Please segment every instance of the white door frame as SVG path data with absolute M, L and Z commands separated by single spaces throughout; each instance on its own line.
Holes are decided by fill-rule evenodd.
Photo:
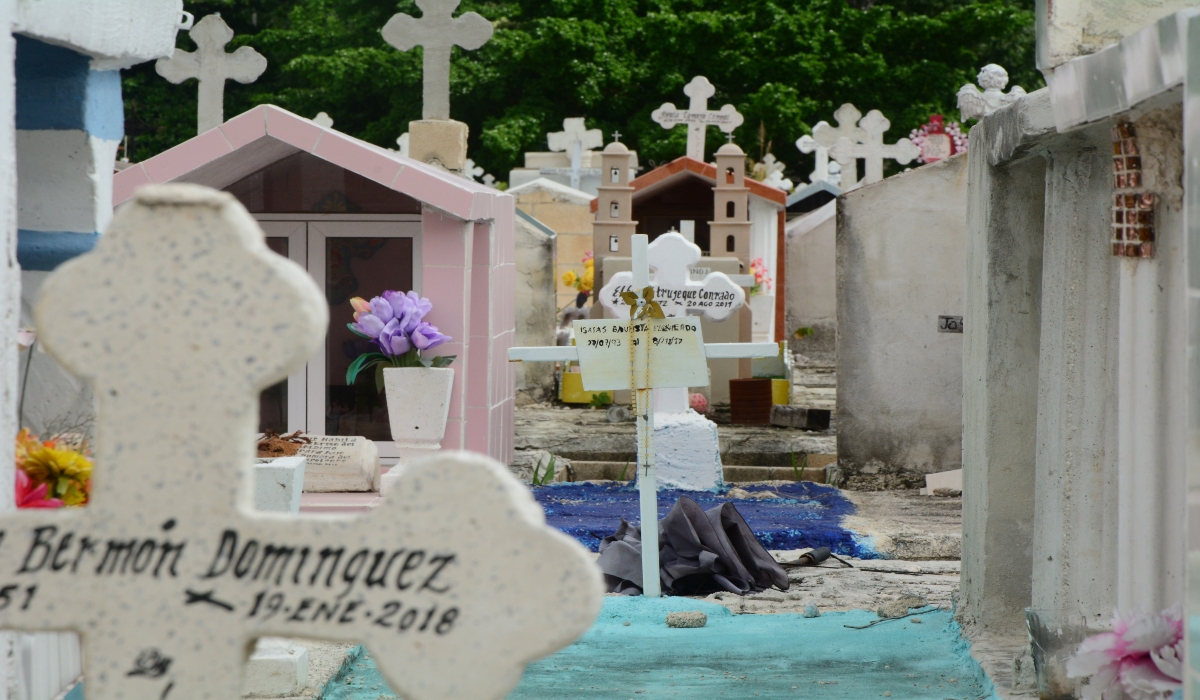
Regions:
M 279 236 L 284 234 L 270 232 L 286 230 L 289 241 L 289 258 L 304 267 L 315 280 L 323 295 L 326 291 L 325 268 L 325 239 L 331 237 L 411 238 L 413 242 L 413 290 L 421 293 L 423 285 L 422 227 L 420 215 L 340 214 L 257 214 L 253 217 L 261 223 L 267 235 Z M 288 386 L 288 431 L 300 430 L 313 435 L 325 435 L 326 384 L 325 347 L 324 341 L 304 369 L 290 376 Z M 398 459 L 399 453 L 392 441 L 375 441 L 382 459 Z M 370 223 L 399 224 L 386 230 L 373 231 L 368 235 L 350 231 L 351 227 Z M 294 229 L 286 226 L 291 222 L 298 224 Z

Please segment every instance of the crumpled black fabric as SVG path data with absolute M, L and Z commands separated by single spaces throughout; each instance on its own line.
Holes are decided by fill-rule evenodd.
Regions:
M 742 595 L 764 591 L 773 587 L 786 591 L 789 586 L 787 574 L 762 546 L 732 503 L 725 503 L 706 512 L 692 499 L 682 496 L 659 524 L 660 579 L 663 592 L 674 595 L 703 595 L 718 591 L 726 591 Z M 599 562 L 608 591 L 628 595 L 640 595 L 642 591 L 641 543 L 640 530 L 622 519 L 615 533 L 601 541 Z

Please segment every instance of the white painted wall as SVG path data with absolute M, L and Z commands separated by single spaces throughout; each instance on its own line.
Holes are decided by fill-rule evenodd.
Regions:
M 751 223 L 750 242 L 750 259 L 762 258 L 773 281 L 778 279 L 778 258 L 779 206 L 774 203 L 751 195 L 748 210 Z M 754 312 L 754 339 L 769 342 L 774 339 L 776 289 L 773 282 L 771 290 L 763 290 L 763 295 L 770 295 L 770 301 L 763 300 L 756 305 L 752 300 L 751 307 Z M 744 274 L 750 274 L 750 270 L 745 270 Z
M 836 341 L 837 293 L 836 270 L 836 219 L 837 203 L 835 199 L 815 210 L 788 222 L 785 232 L 786 296 L 784 337 L 789 339 L 791 350 L 813 358 L 826 357 L 832 362 Z M 794 338 L 795 329 L 811 326 L 815 333 L 803 338 Z
M 962 334 L 938 333 L 938 315 L 963 315 L 963 275 L 967 193 L 967 159 L 961 155 L 864 186 L 838 198 L 837 275 L 838 450 L 839 466 L 849 474 L 899 470 L 919 474 L 952 470 L 961 467 L 962 405 Z

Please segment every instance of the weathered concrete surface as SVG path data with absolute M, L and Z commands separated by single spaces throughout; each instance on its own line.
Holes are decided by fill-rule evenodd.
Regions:
M 923 560 L 960 559 L 962 547 L 962 500 L 959 496 L 950 498 L 920 496 L 918 490 L 900 491 L 859 491 L 845 490 L 845 494 L 858 509 L 856 514 L 845 519 L 843 525 L 862 537 L 871 539 L 874 550 L 889 558 L 909 560 Z
M 636 461 L 635 424 L 631 421 L 620 423 L 608 423 L 605 411 L 582 408 L 553 407 L 547 403 L 519 408 L 516 414 L 516 433 L 514 446 L 517 451 L 545 450 L 572 460 L 615 462 Z M 824 455 L 836 454 L 836 440 L 832 430 L 820 433 L 772 426 L 736 426 L 718 424 L 718 435 L 723 465 L 736 465 L 791 467 L 793 453 L 799 458 L 807 454 Z
M 967 190 L 967 160 L 956 156 L 842 195 L 838 200 L 837 263 L 839 465 L 846 474 L 904 471 L 923 474 L 960 468 L 961 464 L 962 407 L 962 334 L 938 332 L 939 315 L 963 315 L 963 271 Z
M 790 350 L 812 359 L 820 359 L 831 365 L 835 364 L 837 306 L 836 287 L 836 199 L 812 212 L 788 222 L 785 232 L 786 294 L 786 325 L 784 337 L 789 339 Z M 798 338 L 794 334 L 798 328 L 813 328 L 813 334 Z
M 514 218 L 516 277 L 514 301 L 515 319 L 515 347 L 554 346 L 558 307 L 556 296 L 555 262 L 557 237 L 551 229 L 542 228 L 519 215 Z M 552 398 L 555 388 L 555 374 L 554 363 L 543 362 L 527 363 L 513 363 L 516 390 L 519 402 L 542 401 Z
M 1076 57 L 1093 53 L 1112 44 L 1166 15 L 1195 6 L 1194 0 L 1037 0 L 1037 65 L 1039 69 L 1052 69 Z

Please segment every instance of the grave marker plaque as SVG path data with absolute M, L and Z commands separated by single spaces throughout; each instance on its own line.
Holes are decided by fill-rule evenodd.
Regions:
M 302 366 L 320 344 L 329 317 L 323 296 L 302 268 L 268 251 L 258 225 L 232 196 L 192 185 L 143 187 L 117 214 L 93 251 L 68 262 L 46 281 L 35 318 L 47 348 L 64 366 L 89 380 L 97 397 L 96 469 L 88 507 L 0 515 L 0 629 L 73 630 L 82 634 L 88 700 L 237 699 L 246 656 L 255 637 L 304 637 L 365 643 L 394 690 L 407 699 L 502 698 L 516 685 L 526 664 L 571 642 L 591 625 L 603 599 L 599 574 L 581 546 L 544 524 L 544 515 L 527 490 L 493 459 L 466 453 L 442 454 L 407 471 L 381 506 L 365 518 L 293 517 L 252 511 L 250 488 L 259 392 Z M 143 322 L 150 306 L 158 310 L 153 324 Z
M 361 436 L 306 436 L 312 441 L 300 447 L 298 454 L 307 458 L 305 490 L 311 492 L 371 491 L 379 489 L 380 471 L 380 462 L 377 448 L 373 441 Z

